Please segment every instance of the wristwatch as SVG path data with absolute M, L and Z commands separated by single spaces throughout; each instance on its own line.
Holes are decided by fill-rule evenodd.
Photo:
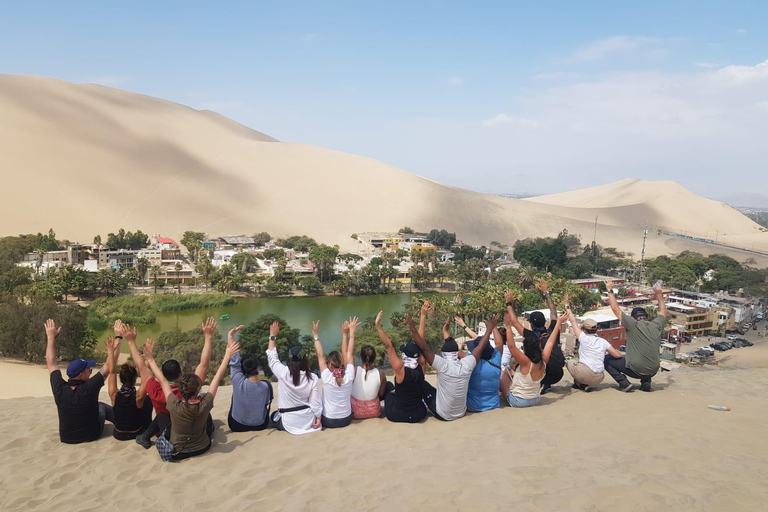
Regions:
M 506 302 L 506 305 L 509 306 L 513 306 L 513 302 L 509 301 L 511 302 Z
M 570 305 L 566 305 L 565 308 L 565 309 L 569 310 L 571 309 Z
M 114 339 L 123 339 L 123 336 L 117 335 L 118 336 L 114 336 Z
M 277 339 L 277 337 L 272 335 L 270 335 L 269 340 L 272 341 L 276 341 Z
M 313 337 L 314 341 L 319 341 L 319 337 L 314 337 L 314 339 Z

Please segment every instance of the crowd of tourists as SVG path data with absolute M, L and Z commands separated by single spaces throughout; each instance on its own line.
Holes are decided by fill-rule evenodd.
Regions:
M 267 357 L 269 368 L 278 383 L 278 409 L 270 414 L 274 394 L 271 381 L 260 379 L 258 359 L 252 355 L 241 355 L 236 336 L 243 326 L 230 329 L 224 356 L 206 392 L 201 391 L 211 361 L 212 341 L 217 325 L 212 317 L 202 324 L 204 343 L 200 360 L 193 373 L 186 373 L 174 358 L 159 364 L 154 357 L 155 342 L 148 337 L 139 351 L 136 329 L 117 319 L 113 335 L 106 340 L 107 362 L 94 377 L 91 373 L 96 361 L 74 360 L 65 369 L 69 380 L 65 381 L 55 362 L 55 337 L 61 330 L 52 319 L 44 324 L 47 337 L 46 359 L 58 412 L 60 441 L 74 444 L 96 440 L 102 436 L 106 420 L 113 424 L 112 436 L 119 441 L 132 440 L 149 449 L 153 441 L 163 460 L 183 460 L 209 451 L 215 426 L 210 413 L 220 384 L 229 368 L 233 389 L 227 424 L 232 432 L 257 431 L 272 427 L 296 435 L 349 426 L 352 421 L 383 417 L 393 422 L 418 423 L 430 416 L 445 422 L 462 418 L 467 411 L 481 412 L 499 408 L 503 398 L 512 409 L 536 406 L 542 396 L 564 377 L 564 368 L 571 374 L 574 388 L 588 393 L 602 382 L 606 371 L 625 393 L 635 389 L 629 378 L 639 379 L 642 391 L 651 391 L 651 382 L 660 365 L 659 350 L 667 312 L 660 288 L 655 290 L 659 315 L 649 322 L 646 309 L 635 307 L 629 315 L 622 312 L 613 293 L 613 283 L 607 279 L 609 305 L 626 330 L 626 351 L 625 355 L 597 334 L 598 323 L 586 316 L 579 324 L 565 294 L 563 314 L 558 314 L 544 280 L 538 284 L 549 309 L 549 322 L 541 311 L 530 313 L 526 328 L 514 311 L 512 291 L 505 293 L 506 309 L 502 324 L 500 314 L 493 314 L 473 332 L 460 317 L 448 318 L 443 327 L 443 344 L 438 355 L 425 340 L 426 318 L 434 310 L 428 300 L 423 303 L 418 323 L 405 314 L 412 340 L 396 349 L 381 325 L 383 310 L 376 316 L 375 327 L 386 350 L 395 382 L 389 381 L 382 370 L 376 367 L 376 351 L 371 345 L 362 345 L 355 365 L 355 333 L 360 323 L 356 316 L 343 323 L 341 350 L 325 354 L 318 335 L 319 321 L 312 323 L 312 333 L 318 358 L 319 376 L 310 369 L 308 354 L 300 345 L 289 348 L 286 362 L 282 362 L 275 347 L 280 328 L 278 321 L 271 323 Z M 577 358 L 566 361 L 561 348 L 560 333 L 565 322 L 569 322 L 578 341 Z M 133 364 L 116 365 L 123 341 L 128 344 Z M 466 342 L 461 345 L 450 335 L 451 320 L 464 331 Z M 426 364 L 436 371 L 436 388 L 425 379 Z M 106 380 L 110 404 L 99 402 L 99 393 Z M 519 348 L 515 340 L 515 331 L 523 338 Z

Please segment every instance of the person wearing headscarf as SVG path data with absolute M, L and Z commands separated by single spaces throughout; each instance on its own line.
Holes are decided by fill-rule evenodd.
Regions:
M 257 431 L 266 429 L 269 424 L 271 403 L 273 399 L 273 388 L 271 382 L 259 379 L 259 366 L 257 358 L 252 355 L 245 355 L 241 357 L 239 353 L 234 353 L 229 362 L 230 374 L 233 388 L 231 405 L 228 417 L 229 428 L 234 432 Z M 234 343 L 234 336 L 245 326 L 241 325 L 230 330 L 228 334 L 228 341 Z
M 318 379 L 309 369 L 309 362 L 304 349 L 300 346 L 291 347 L 288 352 L 287 364 L 281 363 L 276 350 L 276 341 L 280 328 L 278 320 L 271 323 L 268 349 L 266 352 L 270 369 L 278 381 L 278 401 L 279 409 L 271 415 L 273 426 L 279 430 L 283 430 L 295 435 L 301 435 L 321 431 L 322 403 L 321 393 L 318 386 Z

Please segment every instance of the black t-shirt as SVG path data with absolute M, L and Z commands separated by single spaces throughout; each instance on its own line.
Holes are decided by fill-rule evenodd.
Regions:
M 565 364 L 565 358 L 560 345 L 560 331 L 554 334 L 556 336 L 554 345 L 547 365 L 547 369 L 562 369 Z M 546 330 L 541 335 L 537 335 L 534 331 L 528 329 L 524 329 L 523 337 L 527 338 L 539 339 L 542 351 L 553 332 L 556 324 L 556 320 L 551 320 L 549 325 Z
M 425 379 L 420 365 L 413 369 L 406 367 L 404 374 L 403 382 L 399 383 L 395 382 L 395 396 L 396 402 L 401 409 L 407 410 L 418 409 L 423 406 L 422 399 L 422 384 Z
M 143 410 L 138 408 L 136 404 L 136 391 L 135 387 L 126 388 L 122 387 L 115 396 L 115 403 L 113 408 L 115 421 L 115 429 L 125 433 L 132 433 L 141 429 L 143 425 L 146 414 Z M 150 397 L 145 397 L 145 403 Z
M 101 434 L 101 425 L 99 419 L 99 392 L 104 383 L 104 378 L 100 372 L 86 381 L 70 381 L 75 388 L 71 388 L 69 383 L 63 379 L 59 369 L 50 374 L 51 385 L 58 411 L 60 440 L 64 443 L 73 444 L 92 441 L 98 439 Z

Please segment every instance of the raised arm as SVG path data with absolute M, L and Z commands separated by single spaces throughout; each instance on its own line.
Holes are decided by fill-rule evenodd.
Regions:
M 279 322 L 276 320 L 271 323 L 270 328 L 270 334 L 268 346 L 268 350 L 275 350 L 276 346 L 277 335 L 279 334 L 280 328 Z
M 173 392 L 170 385 L 155 361 L 153 353 L 155 341 L 148 337 L 143 346 L 142 349 L 144 356 L 145 362 L 152 372 L 154 377 L 159 383 L 167 400 L 169 396 L 173 394 Z
M 383 315 L 383 310 L 378 313 L 375 321 L 375 325 L 380 339 L 387 349 L 387 353 L 390 364 L 395 375 L 402 377 L 404 370 L 404 366 L 402 361 L 398 356 L 396 351 L 391 341 L 385 332 L 381 324 L 381 320 Z
M 545 300 L 550 312 L 550 319 L 553 319 L 557 317 L 557 310 L 552 299 L 550 294 L 548 290 L 548 286 L 547 282 L 543 279 L 541 279 L 538 284 L 538 288 L 542 294 L 542 295 Z
M 507 313 L 510 318 L 510 325 L 515 328 L 518 333 L 522 335 L 524 330 L 524 327 L 520 321 L 515 313 L 513 305 L 514 297 L 514 292 L 511 290 L 507 290 L 505 293 L 505 300 L 507 308 Z M 508 342 L 510 337 L 508 334 Z M 506 322 L 506 315 L 505 317 L 505 324 Z M 508 330 L 509 332 L 509 325 Z
M 316 351 L 317 352 L 319 369 L 321 373 L 327 369 L 327 365 L 326 363 L 322 345 L 319 339 L 319 320 L 312 323 L 312 334 Z
M 548 363 L 550 356 L 556 342 L 559 337 L 558 335 L 560 331 L 562 324 L 566 321 L 568 317 L 568 313 L 564 313 L 558 317 L 557 316 L 557 321 L 553 332 L 549 337 L 545 346 L 542 352 L 542 359 L 545 365 Z
M 526 365 L 530 363 L 530 359 L 526 356 L 524 352 L 517 348 L 512 329 L 513 325 L 511 315 L 507 312 L 504 319 L 507 332 L 507 338 L 506 342 L 512 356 L 519 365 Z
M 48 319 L 44 325 L 47 339 L 46 356 L 46 362 L 49 374 L 57 370 L 56 362 L 55 341 L 55 337 L 61 332 L 61 327 L 57 328 L 53 319 Z
M 140 375 L 141 379 L 139 390 L 137 392 L 137 406 L 140 396 L 142 399 L 146 391 L 146 385 L 148 381 L 152 376 L 152 372 L 145 363 L 144 358 L 139 351 L 136 343 L 137 335 L 137 330 L 129 325 L 121 322 L 122 328 L 120 331 L 120 335 L 124 338 L 128 345 L 131 353 L 131 357 Z M 117 328 L 117 321 L 116 323 L 116 330 Z
M 360 323 L 356 316 L 350 319 L 349 324 L 349 333 L 350 337 L 346 355 L 345 354 L 346 359 L 344 362 L 345 366 L 350 364 L 354 365 L 354 356 L 355 336 L 356 330 Z
M 622 319 L 622 312 L 620 307 L 615 297 L 613 290 L 614 284 L 612 279 L 606 279 L 604 282 L 606 286 L 607 290 L 609 304 L 613 313 L 618 319 Z
M 240 348 L 240 344 L 235 341 L 233 337 L 228 337 L 227 347 L 224 356 L 218 369 L 209 387 L 208 392 L 215 398 L 220 383 L 223 378 L 231 358 L 235 354 L 239 352 Z
M 119 353 L 120 343 L 121 339 L 109 336 L 105 343 L 106 348 L 108 355 L 107 362 L 107 366 L 109 366 L 109 373 L 107 380 L 108 394 L 111 400 L 111 403 L 114 407 L 116 396 L 118 391 L 117 384 L 117 377 L 115 373 L 115 348 Z
M 503 346 L 504 342 L 498 327 L 495 327 L 493 331 L 494 340 L 495 346 L 495 350 L 502 351 L 503 351 Z
M 472 351 L 471 355 L 477 360 L 479 360 L 484 349 L 488 342 L 493 331 L 499 332 L 496 329 L 499 320 L 499 316 L 500 315 L 496 314 L 486 321 L 487 328 L 482 338 L 476 348 Z
M 404 317 L 406 321 L 411 332 L 412 337 L 414 341 L 424 355 L 427 363 L 431 365 L 433 363 L 435 354 L 418 331 L 412 318 L 407 314 L 405 314 Z
M 349 338 L 349 321 L 345 320 L 342 324 L 342 336 L 341 349 L 342 365 L 346 367 L 346 361 L 348 348 Z
M 216 332 L 217 324 L 213 317 L 209 317 L 206 322 L 201 325 L 202 330 L 204 334 L 204 346 L 201 355 L 200 362 L 194 373 L 200 378 L 200 381 L 204 383 L 210 362 L 212 350 L 212 338 L 214 333 Z
M 422 339 L 424 339 L 426 335 L 426 320 L 429 313 L 434 310 L 433 306 L 429 300 L 425 300 L 421 307 L 420 314 L 420 319 L 418 332 Z
M 458 326 L 462 328 L 467 336 L 473 339 L 477 339 L 477 335 L 472 329 L 468 327 L 459 315 L 454 316 L 454 321 Z
M 662 287 L 655 287 L 655 295 L 658 302 L 658 312 L 659 316 L 662 316 L 666 318 L 667 311 L 663 296 Z
M 577 338 L 581 335 L 582 331 L 576 320 L 575 316 L 570 306 L 567 292 L 564 296 L 563 300 L 565 308 L 565 312 L 567 316 L 573 330 Z

